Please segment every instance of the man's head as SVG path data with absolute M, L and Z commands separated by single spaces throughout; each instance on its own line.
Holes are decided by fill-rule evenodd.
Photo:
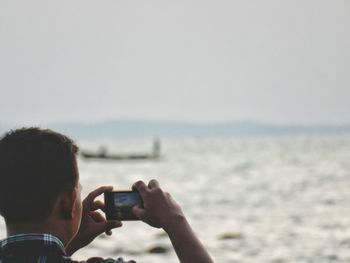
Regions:
M 57 216 L 71 220 L 73 216 L 80 218 L 81 214 L 81 203 L 80 198 L 79 177 L 76 159 L 78 148 L 71 139 L 59 133 L 49 130 L 45 130 L 37 128 L 23 128 L 6 133 L 0 140 L 0 213 L 5 219 L 7 225 L 30 224 L 39 224 L 47 219 L 55 209 Z M 73 208 L 78 205 L 79 208 Z

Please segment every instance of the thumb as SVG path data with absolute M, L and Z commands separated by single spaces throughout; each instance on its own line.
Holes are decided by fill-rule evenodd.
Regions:
M 142 220 L 144 215 L 145 211 L 140 205 L 137 205 L 133 207 L 132 210 L 135 216 L 140 219 Z

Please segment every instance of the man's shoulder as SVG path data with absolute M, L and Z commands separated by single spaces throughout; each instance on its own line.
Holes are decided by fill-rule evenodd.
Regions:
M 35 262 L 56 263 L 136 263 L 136 262 L 132 260 L 130 261 L 126 261 L 121 258 L 116 259 L 108 258 L 105 259 L 100 257 L 95 257 L 87 259 L 88 260 L 78 261 L 74 260 L 68 257 L 45 256 L 42 256 L 38 258 L 34 258 L 26 256 L 21 256 L 1 257 L 0 255 L 0 262 L 3 263 L 11 262 L 12 263 L 32 261 Z
M 47 256 L 49 257 L 44 257 L 43 260 L 37 262 L 54 263 L 137 263 L 134 260 L 126 261 L 122 258 L 121 257 L 117 259 L 108 258 L 96 257 L 92 257 L 86 260 L 75 260 L 69 257 L 60 257 L 60 258 L 53 256 Z

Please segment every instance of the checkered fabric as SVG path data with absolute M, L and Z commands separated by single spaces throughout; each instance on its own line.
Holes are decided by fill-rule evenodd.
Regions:
M 85 261 L 75 261 L 66 255 L 63 243 L 56 237 L 50 234 L 20 234 L 12 236 L 0 241 L 0 263 L 137 263 L 134 261 L 125 261 L 121 258 L 116 259 L 91 258 Z

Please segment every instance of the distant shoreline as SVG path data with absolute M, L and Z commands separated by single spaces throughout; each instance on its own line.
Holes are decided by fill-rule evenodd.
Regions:
M 60 131 L 68 134 L 75 138 L 86 139 L 111 138 L 142 138 L 165 137 L 190 137 L 195 136 L 202 137 L 225 136 L 246 136 L 279 135 L 310 134 L 331 134 L 350 133 L 350 124 L 342 125 L 274 125 L 255 122 L 243 122 L 213 123 L 201 124 L 182 122 L 151 121 L 135 120 L 117 120 L 115 121 L 102 122 L 93 124 L 73 123 L 62 123 L 49 125 L 48 128 Z M 0 124 L 0 133 L 2 134 L 10 129 L 20 128 L 20 125 L 4 125 Z M 40 127 L 45 128 L 45 126 Z

